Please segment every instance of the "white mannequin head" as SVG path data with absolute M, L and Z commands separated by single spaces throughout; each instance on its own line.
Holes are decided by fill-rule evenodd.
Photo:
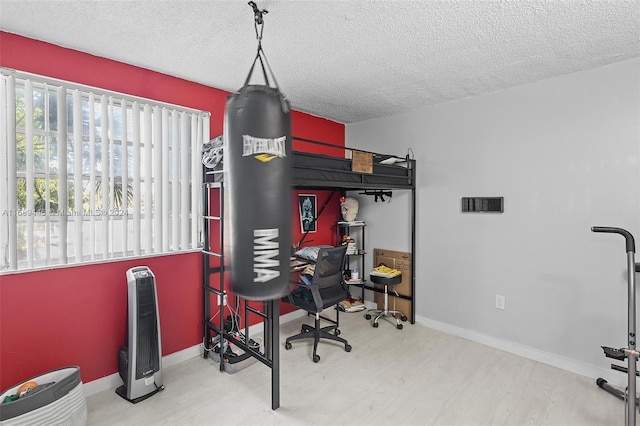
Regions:
M 357 215 L 359 207 L 359 203 L 357 199 L 350 197 L 342 197 L 340 200 L 342 217 L 346 221 L 354 221 Z

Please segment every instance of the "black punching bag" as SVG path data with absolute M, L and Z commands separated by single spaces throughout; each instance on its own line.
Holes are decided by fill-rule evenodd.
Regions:
M 232 287 L 235 294 L 250 300 L 270 300 L 279 298 L 288 291 L 291 221 L 290 193 L 291 159 L 291 124 L 289 103 L 279 90 L 266 85 L 250 85 L 246 84 L 241 90 L 227 98 L 223 135 L 224 141 L 225 193 L 225 257 L 231 271 Z

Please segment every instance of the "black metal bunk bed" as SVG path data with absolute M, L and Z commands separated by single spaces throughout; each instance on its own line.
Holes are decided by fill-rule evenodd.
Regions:
M 237 329 L 226 320 L 223 300 L 226 294 L 224 278 L 225 266 L 222 250 L 224 239 L 223 210 L 224 188 L 222 164 L 218 163 L 211 168 L 204 168 L 203 198 L 204 214 L 203 280 L 204 296 L 204 355 L 206 359 L 214 349 L 213 338 L 218 337 L 220 371 L 228 369 L 223 342 L 230 342 L 245 352 L 233 359 L 237 362 L 244 362 L 252 358 L 261 362 L 272 369 L 272 410 L 278 409 L 279 404 L 279 300 L 263 302 L 263 309 L 257 309 L 243 299 L 245 330 L 239 334 Z M 303 189 L 353 191 L 381 191 L 410 190 L 411 244 L 411 297 L 401 296 L 411 302 L 411 324 L 415 323 L 415 264 L 414 260 L 415 246 L 415 209 L 416 167 L 415 160 L 407 155 L 402 157 L 349 148 L 303 138 L 293 137 L 292 189 Z M 264 329 L 264 345 L 262 349 L 256 348 L 249 334 L 249 315 L 257 315 L 262 318 Z M 211 297 L 218 298 L 217 312 L 212 314 Z M 380 291 L 376 287 L 364 285 L 367 290 Z M 333 155 L 313 153 L 319 150 Z M 217 286 L 213 283 L 216 273 L 218 277 Z M 210 225 L 217 221 L 217 228 Z

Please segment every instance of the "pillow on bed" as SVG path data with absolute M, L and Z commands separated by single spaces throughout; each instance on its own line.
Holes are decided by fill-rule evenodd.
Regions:
M 297 251 L 295 254 L 297 257 L 311 261 L 316 262 L 320 248 L 328 248 L 333 247 L 328 245 L 321 245 L 317 246 L 312 246 L 303 248 Z

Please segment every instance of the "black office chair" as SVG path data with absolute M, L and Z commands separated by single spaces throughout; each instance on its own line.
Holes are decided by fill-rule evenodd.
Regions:
M 336 321 L 320 315 L 323 310 L 331 306 L 335 306 L 341 301 L 349 297 L 349 290 L 343 280 L 343 268 L 347 245 L 335 247 L 323 248 L 319 250 L 314 273 L 310 283 L 292 282 L 292 290 L 288 296 L 289 303 L 308 312 L 315 315 L 315 325 L 302 324 L 301 333 L 287 338 L 285 344 L 285 349 L 292 349 L 291 341 L 306 339 L 314 339 L 313 354 L 313 360 L 316 364 L 320 359 L 316 352 L 320 339 L 326 339 L 343 343 L 345 351 L 350 352 L 352 348 L 345 339 L 338 337 L 340 333 L 339 326 L 339 314 L 336 308 Z M 320 318 L 331 323 L 328 327 L 320 327 Z

